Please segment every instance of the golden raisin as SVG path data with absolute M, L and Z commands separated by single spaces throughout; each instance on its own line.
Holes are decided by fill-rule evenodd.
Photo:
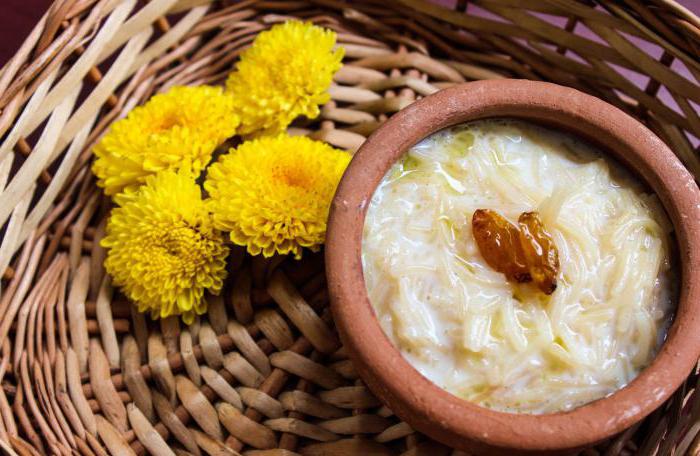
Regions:
M 543 293 L 550 295 L 554 292 L 557 286 L 557 275 L 560 267 L 559 262 L 558 251 L 551 236 L 545 229 L 537 213 L 535 212 L 525 212 L 520 215 L 518 222 L 520 233 L 520 239 L 521 245 L 530 274 L 535 284 Z
M 473 213 L 472 224 L 473 234 L 479 249 L 487 264 L 497 271 L 503 273 L 509 281 L 522 283 L 532 281 L 526 264 L 525 255 L 521 248 L 520 234 L 518 228 L 496 212 L 488 209 L 478 209 Z
M 496 212 L 488 209 L 480 209 L 474 212 L 472 220 L 473 234 L 478 247 L 487 264 L 497 271 L 503 273 L 509 281 L 521 283 L 532 282 L 545 294 L 550 295 L 554 292 L 557 286 L 557 275 L 559 271 L 559 261 L 557 249 L 552 237 L 545 229 L 537 213 L 533 212 L 526 212 L 520 215 L 517 227 Z

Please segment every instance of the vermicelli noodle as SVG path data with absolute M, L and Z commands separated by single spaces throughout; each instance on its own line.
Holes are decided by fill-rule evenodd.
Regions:
M 569 409 L 609 394 L 631 381 L 653 358 L 665 336 L 675 301 L 675 278 L 670 254 L 672 227 L 655 195 L 649 193 L 620 166 L 587 144 L 566 134 L 516 120 L 486 120 L 458 126 L 435 134 L 413 147 L 400 163 L 394 164 L 374 194 L 365 221 L 363 245 L 363 269 L 368 293 L 384 331 L 405 356 L 424 376 L 457 396 L 497 410 L 528 413 L 546 413 Z M 549 297 L 530 284 L 510 283 L 483 260 L 472 235 L 471 218 L 476 209 L 494 209 L 514 223 L 522 212 L 537 211 L 558 249 L 561 266 L 556 291 Z

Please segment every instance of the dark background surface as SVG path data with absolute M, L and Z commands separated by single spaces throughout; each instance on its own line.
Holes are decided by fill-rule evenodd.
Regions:
M 15 53 L 35 25 L 46 11 L 52 2 L 49 0 L 0 0 L 0 67 L 4 65 Z

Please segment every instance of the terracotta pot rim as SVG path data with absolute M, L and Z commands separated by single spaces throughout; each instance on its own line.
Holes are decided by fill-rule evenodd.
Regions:
M 446 89 L 416 102 L 392 117 L 371 135 L 354 157 L 339 186 L 332 204 L 327 232 L 326 261 L 332 309 L 339 332 L 361 376 L 372 390 L 401 418 L 417 429 L 446 444 L 467 449 L 517 449 L 523 451 L 553 451 L 587 446 L 612 436 L 645 417 L 671 396 L 694 367 L 700 354 L 700 192 L 692 176 L 662 141 L 643 125 L 620 110 L 598 99 L 578 91 L 549 83 L 520 80 L 495 80 L 466 83 Z M 430 382 L 407 362 L 382 331 L 366 293 L 360 257 L 363 225 L 368 203 L 382 177 L 393 163 L 414 144 L 436 131 L 468 121 L 495 117 L 514 117 L 570 131 L 596 144 L 630 168 L 658 194 L 674 225 L 680 255 L 681 291 L 675 318 L 665 343 L 649 367 L 624 388 L 611 395 L 567 412 L 539 415 L 503 413 L 483 408 L 456 397 Z

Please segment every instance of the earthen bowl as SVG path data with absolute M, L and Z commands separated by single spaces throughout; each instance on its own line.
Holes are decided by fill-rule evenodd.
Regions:
M 692 176 L 663 142 L 639 122 L 620 110 L 598 99 L 575 90 L 547 83 L 518 80 L 474 82 L 452 87 L 420 100 L 393 116 L 370 137 L 352 159 L 333 200 L 327 232 L 326 261 L 333 315 L 343 341 L 360 375 L 372 390 L 398 416 L 416 429 L 445 444 L 481 454 L 564 453 L 589 446 L 619 433 L 648 415 L 670 397 L 692 370 L 700 354 L 700 192 Z M 628 385 L 611 395 L 567 412 L 539 415 L 503 413 L 483 408 L 452 395 L 425 378 L 406 361 L 382 331 L 367 295 L 361 261 L 363 223 L 370 199 L 385 173 L 411 146 L 439 130 L 468 121 L 495 117 L 520 118 L 570 132 L 596 145 L 625 165 L 658 194 L 674 226 L 680 260 L 681 290 L 674 321 L 666 340 L 653 362 Z

